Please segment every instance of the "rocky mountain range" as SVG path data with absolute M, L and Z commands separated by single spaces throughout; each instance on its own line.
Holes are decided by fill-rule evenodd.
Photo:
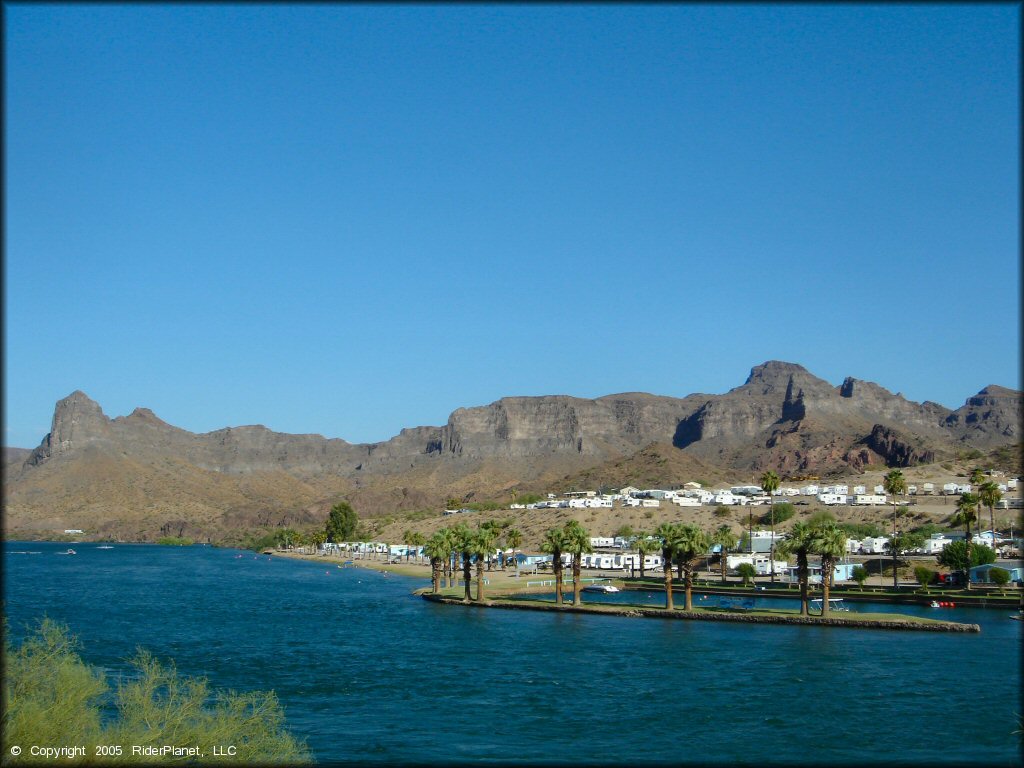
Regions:
M 138 538 L 170 533 L 216 536 L 230 530 L 319 520 L 339 497 L 349 498 L 363 515 L 432 507 L 451 496 L 480 499 L 503 497 L 513 490 L 546 490 L 570 477 L 601 478 L 604 471 L 654 445 L 679 453 L 680 461 L 665 462 L 677 468 L 699 466 L 706 476 L 718 470 L 751 473 L 774 467 L 781 475 L 847 473 L 871 466 L 912 466 L 971 448 L 987 450 L 1021 441 L 1021 392 L 994 385 L 985 388 L 954 411 L 932 402 L 914 403 L 871 382 L 848 378 L 837 388 L 793 363 L 770 361 L 753 368 L 745 383 L 721 395 L 692 394 L 682 398 L 630 393 L 587 399 L 559 396 L 505 398 L 485 406 L 457 409 L 444 425 L 407 428 L 388 441 L 361 445 L 315 435 L 281 434 L 258 425 L 227 428 L 197 435 L 166 423 L 145 407 L 111 420 L 84 392 L 76 391 L 56 404 L 51 431 L 34 450 L 4 448 L 5 532 L 80 528 Z M 665 476 L 664 483 L 689 480 Z

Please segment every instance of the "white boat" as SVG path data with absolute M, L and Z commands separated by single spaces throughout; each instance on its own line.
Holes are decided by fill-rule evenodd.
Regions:
M 601 593 L 613 593 L 621 591 L 619 588 L 613 585 L 605 584 L 593 584 L 582 588 L 580 592 Z
M 842 598 L 829 598 L 829 612 L 849 612 L 850 609 L 845 606 Z M 810 606 L 816 609 L 819 613 L 822 611 L 823 603 L 823 598 L 815 598 L 810 601 Z
M 108 545 L 102 545 L 97 547 L 97 549 L 109 550 L 114 548 L 113 547 Z
M 78 554 L 74 550 L 69 548 L 67 551 L 63 552 L 58 552 L 55 554 L 62 555 L 74 555 Z

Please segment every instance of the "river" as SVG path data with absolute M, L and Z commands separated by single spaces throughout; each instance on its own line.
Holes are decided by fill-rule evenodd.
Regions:
M 504 762 L 804 764 L 939 764 L 1019 765 L 1020 655 L 1022 622 L 1010 621 L 1006 610 L 956 609 L 941 617 L 981 624 L 980 635 L 663 621 L 525 611 L 475 610 L 433 604 L 409 594 L 428 580 L 211 547 L 73 544 L 76 556 L 58 556 L 69 544 L 5 542 L 3 601 L 14 641 L 44 615 L 68 624 L 81 641 L 84 660 L 112 671 L 122 670 L 138 646 L 176 663 L 180 673 L 206 676 L 213 686 L 238 690 L 275 690 L 284 707 L 289 729 L 323 762 Z

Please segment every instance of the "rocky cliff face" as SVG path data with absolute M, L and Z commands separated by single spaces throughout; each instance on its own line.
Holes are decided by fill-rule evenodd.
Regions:
M 968 399 L 965 405 L 948 415 L 944 423 L 957 437 L 960 441 L 987 447 L 1019 441 L 1022 435 L 1022 400 L 1020 392 L 996 385 L 988 385 L 975 396 Z
M 627 458 L 651 444 L 669 444 L 697 460 L 727 469 L 829 472 L 880 464 L 903 466 L 932 460 L 957 442 L 987 448 L 1020 440 L 1021 392 L 988 386 L 954 413 L 934 403 L 914 403 L 875 384 L 848 378 L 837 388 L 793 363 L 770 361 L 753 368 L 744 384 L 722 395 L 690 395 L 681 399 L 632 392 L 592 400 L 562 396 L 505 398 L 485 406 L 455 410 L 445 425 L 407 428 L 389 441 L 359 445 L 315 435 L 280 434 L 258 425 L 227 428 L 199 435 L 169 425 L 142 407 L 127 416 L 109 419 L 95 401 L 76 391 L 56 404 L 51 430 L 4 487 L 8 509 L 15 517 L 40 519 L 54 511 L 53 494 L 61 494 L 60 509 L 160 508 L 163 525 L 195 524 L 195 516 L 233 521 L 319 514 L 334 494 L 361 495 L 367 510 L 423 507 L 454 493 L 479 497 Z M 184 505 L 195 509 L 193 518 L 177 511 Z

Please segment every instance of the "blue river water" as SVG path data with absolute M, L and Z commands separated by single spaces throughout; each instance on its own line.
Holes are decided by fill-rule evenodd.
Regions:
M 1001 610 L 957 609 L 947 612 L 901 606 L 901 611 L 979 623 L 980 635 L 688 622 L 436 606 L 409 593 L 429 580 L 216 548 L 75 544 L 76 556 L 58 555 L 68 544 L 9 542 L 4 544 L 4 609 L 14 643 L 44 615 L 67 624 L 80 639 L 84 659 L 116 673 L 139 646 L 176 663 L 180 673 L 206 676 L 213 686 L 237 690 L 275 690 L 284 707 L 289 730 L 306 741 L 317 760 L 325 762 L 507 762 L 796 764 L 927 764 L 1020 765 L 1020 625 Z

